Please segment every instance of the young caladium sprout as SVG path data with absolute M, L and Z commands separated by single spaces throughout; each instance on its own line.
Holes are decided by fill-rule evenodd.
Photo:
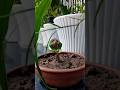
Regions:
M 59 52 L 61 50 L 62 44 L 59 40 L 55 39 L 51 39 L 49 45 L 50 49 L 51 47 L 52 52 Z

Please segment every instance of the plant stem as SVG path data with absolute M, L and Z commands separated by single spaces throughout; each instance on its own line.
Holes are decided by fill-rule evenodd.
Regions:
M 6 71 L 5 64 L 4 51 L 4 46 L 1 42 L 0 45 L 0 82 L 2 90 L 8 90 L 7 84 L 7 80 Z
M 34 32 L 31 39 L 30 40 L 29 44 L 27 48 L 26 57 L 25 65 L 29 64 L 28 63 L 28 61 L 29 53 L 32 45 L 33 39 L 34 41 L 34 36 L 35 32 Z
M 95 16 L 94 20 L 93 25 L 94 29 L 96 27 L 96 23 L 97 17 L 100 11 L 105 0 L 100 0 L 100 1 L 97 8 L 96 12 L 94 18 Z
M 47 53 L 50 41 L 52 37 L 57 31 L 56 29 L 51 35 L 47 43 L 46 52 Z
M 41 80 L 45 86 L 46 89 L 49 90 L 58 90 L 56 88 L 52 88 L 48 86 L 42 74 L 42 72 L 39 67 L 39 62 L 37 56 L 37 54 L 36 49 L 34 55 L 35 63 L 36 67 L 41 78 Z

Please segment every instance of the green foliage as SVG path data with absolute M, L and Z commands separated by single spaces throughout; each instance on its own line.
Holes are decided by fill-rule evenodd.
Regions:
M 76 0 L 76 5 L 74 5 L 71 7 L 69 8 L 71 8 L 73 13 L 75 12 L 76 13 L 85 13 L 85 2 L 84 2 L 80 0 Z
M 47 11 L 51 4 L 52 0 L 36 0 L 35 3 L 36 1 L 35 10 L 35 49 L 36 49 L 36 48 L 37 46 L 36 45 L 38 37 L 38 33 L 40 32 L 40 28 L 42 21 L 42 20 L 44 16 L 47 12 Z M 34 56 L 35 64 L 39 73 L 39 75 L 40 75 L 43 82 L 46 87 L 47 90 L 55 90 L 55 88 L 50 88 L 46 83 L 42 75 L 42 73 L 39 67 L 39 65 L 37 55 L 37 50 L 36 50 L 35 51 Z
M 4 42 L 5 42 L 4 40 L 8 29 L 8 25 L 9 17 L 14 1 L 15 0 L 0 0 L 0 87 L 1 85 L 0 90 L 1 90 L 2 87 L 2 90 L 8 90 L 7 83 L 6 73 L 5 66 L 4 48 L 5 44 Z M 42 20 L 50 6 L 51 5 L 52 7 L 51 8 L 53 9 L 50 9 L 54 12 L 51 12 L 51 15 L 56 16 L 58 13 L 60 9 L 58 8 L 59 4 L 59 0 L 35 0 L 35 35 L 36 39 L 35 40 L 35 44 L 36 44 L 38 36 L 38 33 L 40 29 L 41 23 L 42 25 Z M 64 10 L 62 12 L 63 14 L 67 14 L 70 13 L 71 8 L 69 9 L 68 10 L 66 6 L 59 5 L 63 8 L 60 10 Z M 99 12 L 104 1 L 105 0 L 101 0 L 99 4 L 98 8 L 95 15 L 95 22 L 97 17 L 97 16 Z M 38 70 L 40 74 L 41 75 L 42 75 L 38 65 L 38 61 L 36 51 L 38 50 L 35 50 L 35 62 L 37 66 Z M 80 11 L 82 10 L 83 6 L 79 6 L 81 7 L 78 7 Z M 46 86 L 48 90 L 53 90 L 47 86 Z M 63 45 L 59 45 L 59 49 L 61 46 Z M 93 1 L 91 0 L 86 0 L 89 1 Z M 52 8 L 54 6 L 56 7 Z M 52 4 L 50 3 L 53 2 Z M 44 83 L 44 78 L 43 81 Z
M 85 13 L 85 4 L 84 3 L 80 5 L 78 3 L 75 7 L 75 10 L 76 12 Z
M 2 90 L 1 85 L 0 86 L 0 90 Z
M 2 16 L 9 15 L 10 14 L 14 1 L 15 0 L 0 0 L 0 82 L 2 90 L 8 90 L 7 83 L 6 70 L 5 65 L 4 50 L 5 43 L 4 42 L 5 37 L 8 29 L 8 25 L 9 17 L 4 17 Z
M 52 0 L 35 0 L 35 31 L 34 35 L 35 33 L 34 38 L 35 43 L 34 41 L 35 45 L 36 48 L 36 44 L 37 42 L 38 36 L 40 29 L 41 25 L 43 21 L 42 21 L 44 16 L 45 16 L 51 4 Z
M 61 13 L 64 15 L 72 13 L 71 12 L 71 8 L 67 8 L 67 6 L 65 6 L 61 5 Z
M 52 0 L 52 2 L 48 10 L 48 16 L 51 17 L 55 17 L 60 14 L 57 12 L 59 12 L 60 4 L 60 0 Z
M 0 52 L 1 50 L 0 55 L 0 83 L 2 90 L 8 90 L 7 83 L 7 79 L 6 72 L 5 63 L 4 52 L 4 48 L 2 43 L 0 43 L 1 44 L 0 47 Z
M 60 15 L 60 0 L 52 0 L 51 5 L 50 5 L 46 14 L 42 19 L 43 19 L 42 24 L 43 26 L 43 24 L 48 22 L 50 17 L 55 17 L 59 15 Z
M 0 16 L 4 16 L 5 15 L 9 15 L 13 4 L 14 0 L 0 0 Z M 6 17 L 2 18 L 0 17 L 0 29 L 1 29 L 0 32 L 0 41 L 3 41 L 5 37 L 8 27 L 8 21 L 9 17 Z
M 46 13 L 50 5 L 52 0 L 38 0 L 40 1 L 36 0 L 36 1 L 35 5 L 36 3 L 35 8 L 35 32 L 39 32 L 42 20 L 43 17 Z
M 43 20 L 42 24 L 47 23 L 49 18 L 50 17 L 54 17 L 54 18 L 61 15 L 64 15 L 72 13 L 79 13 L 77 12 L 81 13 L 84 13 L 85 11 L 85 3 L 80 1 L 80 0 L 75 1 L 77 2 L 77 3 L 70 7 L 64 6 L 62 2 L 60 1 L 62 0 L 52 0 L 52 2 L 49 8 L 47 13 L 43 18 Z M 68 3 L 71 1 L 67 1 Z
M 61 51 L 62 44 L 59 40 L 55 39 L 52 39 L 51 41 L 50 39 L 49 46 L 52 50 L 52 52 L 59 52 L 60 49 Z

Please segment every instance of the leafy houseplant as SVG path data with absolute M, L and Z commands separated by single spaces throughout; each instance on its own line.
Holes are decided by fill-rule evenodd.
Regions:
M 50 47 L 52 52 L 47 54 L 41 55 L 39 58 L 39 66 L 41 70 L 43 76 L 45 80 L 48 85 L 60 88 L 67 87 L 71 86 L 79 82 L 84 76 L 85 62 L 85 58 L 82 56 L 78 54 L 69 52 L 59 52 L 60 48 L 61 50 L 62 44 L 62 43 L 56 39 L 52 39 L 49 44 Z M 69 82 L 67 81 L 68 79 L 69 81 Z M 36 74 L 38 73 L 37 71 Z
M 2 90 L 8 90 L 7 83 L 6 73 L 5 68 L 5 62 L 4 53 L 5 39 L 4 41 L 5 37 L 5 36 L 7 32 L 8 26 L 9 16 L 11 15 L 10 12 L 14 2 L 14 0 L 0 0 L 0 11 L 1 9 L 0 16 L 0 54 L 1 52 L 0 59 L 0 84 L 1 88 L 0 89 L 2 88 Z M 37 5 L 36 4 L 35 11 L 35 37 L 36 35 L 35 40 L 36 41 L 38 34 L 42 19 L 42 18 L 45 14 L 48 9 L 49 5 L 50 7 L 51 1 L 52 0 L 37 0 L 35 1 Z M 41 72 L 38 66 L 38 61 L 35 53 L 35 61 L 37 68 L 39 72 L 40 75 L 41 73 Z M 98 12 L 100 8 L 96 11 Z M 102 1 L 104 0 L 100 0 Z M 97 14 L 96 15 L 97 17 Z M 35 44 L 36 46 L 36 43 Z
M 44 74 L 43 74 L 43 75 L 45 79 L 48 77 L 45 77 L 48 73 L 44 76 L 44 75 L 45 74 L 44 71 L 45 72 L 45 67 L 44 69 L 41 67 L 40 66 L 41 70 L 43 70 L 42 74 L 43 72 L 44 73 Z M 44 55 L 39 58 L 42 59 L 40 58 L 45 57 L 48 55 L 49 57 L 49 54 L 47 54 L 44 56 Z M 97 12 L 101 9 L 99 7 L 97 10 Z M 45 81 L 49 84 L 51 83 L 49 81 Z M 54 84 L 56 83 L 52 84 L 53 86 L 57 84 Z M 98 13 L 96 13 L 96 17 L 97 15 Z M 50 69 L 49 71 L 51 71 Z M 48 70 L 47 69 L 47 71 L 48 71 Z M 51 81 L 51 80 L 50 79 L 50 81 Z
M 55 17 L 60 15 L 61 5 L 60 7 L 61 3 L 61 0 L 52 0 L 50 7 L 48 9 L 47 13 L 43 18 L 43 23 L 42 21 L 43 24 L 48 22 L 52 22 L 53 24 L 53 20 Z
M 46 77 L 44 76 L 44 72 L 42 72 L 44 79 L 46 79 L 47 80 Z M 40 57 L 40 61 L 41 61 L 41 57 L 44 57 L 44 55 Z M 42 70 L 41 68 L 43 67 L 40 68 L 41 70 L 44 71 L 46 69 Z M 47 56 L 47 55 L 50 56 L 47 54 L 45 56 Z M 53 84 L 54 87 L 55 83 Z M 49 84 L 49 81 L 48 82 L 46 81 Z M 37 63 L 38 64 L 38 63 Z M 39 68 L 39 67 L 38 67 Z M 48 73 L 47 73 L 48 74 Z M 62 85 L 62 84 L 61 85 Z
M 52 50 L 52 52 L 57 52 L 55 53 L 59 52 L 60 48 L 61 50 L 62 44 L 59 40 L 55 39 L 52 39 L 49 44 L 49 46 Z

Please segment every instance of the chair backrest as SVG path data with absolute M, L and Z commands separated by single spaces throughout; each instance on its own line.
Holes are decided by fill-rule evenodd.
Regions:
M 58 25 L 59 26 L 63 27 L 64 28 L 59 28 L 59 30 L 57 31 L 59 38 L 59 39 L 62 43 L 63 44 L 62 47 L 62 51 L 77 52 L 81 54 L 85 55 L 85 20 L 83 19 L 82 23 L 80 19 L 81 14 L 68 14 L 70 15 L 65 15 L 57 17 L 54 19 L 54 23 Z M 84 17 L 84 14 L 83 15 Z

